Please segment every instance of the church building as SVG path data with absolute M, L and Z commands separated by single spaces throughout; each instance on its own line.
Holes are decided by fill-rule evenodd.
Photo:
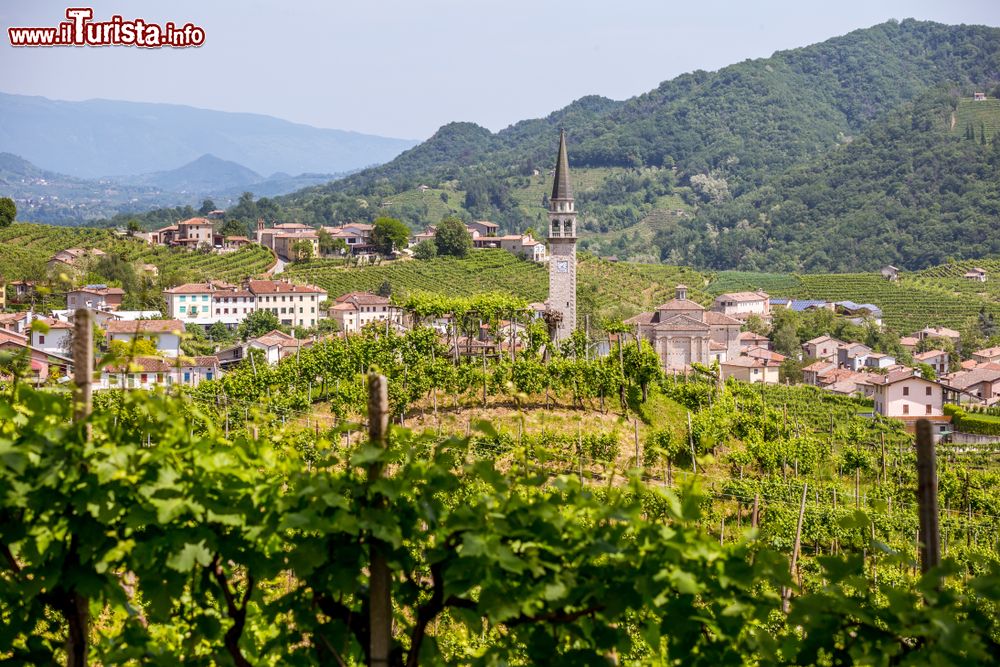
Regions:
M 675 298 L 657 307 L 655 311 L 642 313 L 624 322 L 635 327 L 637 335 L 649 341 L 658 355 L 665 370 L 672 371 L 685 371 L 693 363 L 708 365 L 717 360 L 721 363 L 738 357 L 740 346 L 739 338 L 741 326 L 740 321 L 722 313 L 707 310 L 698 303 L 687 298 L 687 286 L 677 285 Z

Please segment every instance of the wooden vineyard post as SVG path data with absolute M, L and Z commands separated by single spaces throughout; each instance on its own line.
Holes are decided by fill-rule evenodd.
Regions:
M 758 528 L 759 524 L 759 509 L 760 495 L 758 491 L 754 497 L 752 512 L 751 517 L 751 525 L 754 529 Z
M 807 495 L 807 483 L 804 483 L 800 505 L 792 556 L 790 563 L 790 575 L 794 577 L 797 569 L 801 546 L 801 539 Z M 788 613 L 790 606 L 791 589 L 786 587 L 783 591 L 782 600 L 782 609 L 784 613 Z
M 391 596 L 391 580 L 383 545 L 379 540 L 372 539 L 370 543 L 370 619 L 370 664 L 379 667 L 388 666 L 391 646 L 392 607 Z M 387 382 L 385 376 L 372 373 L 369 377 L 368 390 L 368 423 L 370 443 L 380 448 L 386 448 L 388 424 L 388 405 Z M 381 462 L 377 461 L 368 466 L 368 485 L 373 484 L 381 474 L 382 468 Z
M 92 412 L 92 398 L 94 367 L 92 313 L 87 309 L 77 309 L 74 314 L 74 336 L 73 343 L 74 385 L 73 415 L 76 422 L 86 421 Z M 89 600 L 74 587 L 68 591 L 67 600 L 62 612 L 67 621 L 68 631 L 66 646 L 66 667 L 83 667 L 87 665 L 88 648 L 90 633 Z M 90 440 L 92 435 L 91 425 L 86 423 L 84 434 L 85 439 Z M 72 552 L 68 557 L 79 559 L 73 540 L 70 548 Z
M 638 422 L 638 418 L 633 418 L 634 434 L 634 447 L 635 463 L 635 467 L 641 469 L 640 452 L 639 443 Z
M 917 492 L 921 554 L 921 572 L 925 573 L 940 564 L 940 550 L 936 461 L 931 422 L 922 418 L 916 423 L 917 473 L 918 480 Z
M 692 459 L 692 470 L 694 474 L 697 474 L 696 452 L 693 440 L 693 434 L 691 412 L 687 411 L 687 416 L 688 436 Z

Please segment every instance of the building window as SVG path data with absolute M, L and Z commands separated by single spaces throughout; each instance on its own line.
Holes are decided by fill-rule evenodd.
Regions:
M 209 306 L 205 305 L 203 305 L 202 308 L 202 312 L 207 313 L 209 312 Z
M 903 396 L 909 396 L 909 387 L 904 386 L 903 389 Z
M 927 386 L 925 391 L 925 395 L 930 396 L 932 395 L 932 388 L 929 386 Z
M 932 406 L 929 404 L 928 404 L 924 407 L 926 408 L 925 413 L 925 414 L 930 415 L 932 411 Z
M 186 296 L 184 295 L 180 295 L 179 298 L 179 302 L 183 303 L 186 302 Z
M 186 313 L 186 306 L 180 306 L 179 308 L 179 312 L 182 313 Z
M 908 404 L 904 404 L 903 407 L 902 413 L 905 415 L 909 414 L 909 406 Z
M 43 335 L 39 335 L 39 343 L 40 345 L 44 345 L 45 343 L 45 336 Z
M 183 378 L 185 383 L 189 383 L 191 378 L 190 374 L 191 373 L 187 371 L 183 373 Z
M 144 374 L 141 374 L 140 379 L 141 383 L 147 383 L 148 379 L 148 375 L 146 373 L 142 373 Z

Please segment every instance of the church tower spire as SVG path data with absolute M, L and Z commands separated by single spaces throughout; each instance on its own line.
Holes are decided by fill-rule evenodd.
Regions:
M 549 266 L 549 294 L 548 305 L 554 330 L 554 339 L 557 343 L 567 338 L 576 329 L 576 252 L 577 238 L 575 205 L 572 191 L 566 145 L 565 130 L 560 130 L 560 140 L 548 213 L 549 221 L 548 239 L 550 255 Z

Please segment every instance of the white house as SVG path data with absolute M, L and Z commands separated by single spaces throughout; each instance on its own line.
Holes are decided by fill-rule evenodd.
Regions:
M 184 331 L 184 323 L 176 319 L 162 320 L 110 321 L 106 323 L 105 328 L 108 343 L 116 341 L 123 341 L 127 343 L 137 338 L 150 340 L 155 344 L 157 349 L 163 356 L 176 357 L 180 356 L 180 349 L 181 335 Z
M 136 358 L 122 363 L 105 367 L 102 371 L 99 389 L 150 389 L 179 385 L 195 387 L 203 381 L 217 378 L 220 374 L 219 360 L 214 356 L 183 357 L 174 359 L 167 359 L 146 356 Z
M 311 285 L 296 284 L 286 280 L 249 280 L 247 288 L 256 298 L 256 310 L 267 310 L 278 316 L 279 321 L 282 325 L 309 328 L 315 327 L 321 317 L 320 304 L 326 300 L 327 292 L 321 288 Z
M 48 354 L 65 355 L 70 354 L 70 339 L 73 327 L 69 324 L 60 320 L 44 317 L 37 317 L 34 321 L 42 323 L 43 327 L 32 327 L 31 334 L 31 346 Z M 43 331 L 46 327 L 48 331 Z
M 934 349 L 912 355 L 915 362 L 931 365 L 936 374 L 940 375 L 948 372 L 950 368 L 950 362 L 949 355 L 945 350 Z
M 720 365 L 723 381 L 731 377 L 749 383 L 777 384 L 779 380 L 779 371 L 780 363 L 765 358 L 742 356 L 731 360 L 723 361 Z
M 750 315 L 757 315 L 763 318 L 769 316 L 770 310 L 769 295 L 763 292 L 734 292 L 721 294 L 714 299 L 711 310 L 722 313 L 728 316 L 743 319 Z
M 803 351 L 806 357 L 810 357 L 818 359 L 838 362 L 838 352 L 841 347 L 845 345 L 843 341 L 824 335 L 808 341 L 802 345 Z
M 403 313 L 401 308 L 392 304 L 388 298 L 367 292 L 352 292 L 339 296 L 330 308 L 330 316 L 338 323 L 340 330 L 346 333 L 357 333 L 367 325 L 373 322 L 383 323 L 388 321 L 399 326 L 403 326 Z
M 911 428 L 917 419 L 927 419 L 935 423 L 936 436 L 945 430 L 950 419 L 944 415 L 944 387 L 940 383 L 923 378 L 916 374 L 913 369 L 895 370 L 883 375 L 872 374 L 870 381 L 873 387 L 874 412 L 885 417 L 902 420 Z
M 83 308 L 94 310 L 115 310 L 120 307 L 125 293 L 123 289 L 104 285 L 89 285 L 67 291 L 67 309 L 72 310 Z

